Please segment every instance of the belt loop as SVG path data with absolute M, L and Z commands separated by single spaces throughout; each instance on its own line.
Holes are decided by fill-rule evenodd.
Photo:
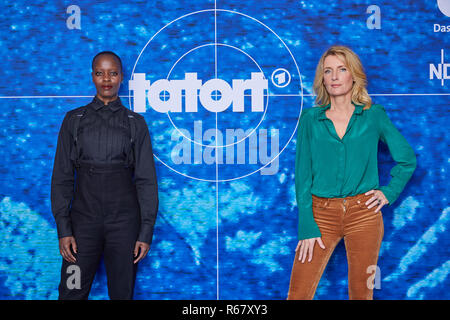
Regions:
M 330 199 L 331 198 L 327 198 L 327 199 L 324 206 L 326 208 L 328 206 Z

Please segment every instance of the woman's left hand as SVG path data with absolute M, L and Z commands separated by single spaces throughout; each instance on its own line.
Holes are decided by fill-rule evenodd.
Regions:
M 136 258 L 134 261 L 135 264 L 144 258 L 147 254 L 149 250 L 149 244 L 140 241 L 136 241 L 134 252 L 134 257 Z
M 369 195 L 372 194 L 372 197 L 364 203 L 369 206 L 368 207 L 369 209 L 375 206 L 379 206 L 375 209 L 375 212 L 378 212 L 384 205 L 389 203 L 389 202 L 381 190 L 374 189 L 365 193 L 365 195 Z

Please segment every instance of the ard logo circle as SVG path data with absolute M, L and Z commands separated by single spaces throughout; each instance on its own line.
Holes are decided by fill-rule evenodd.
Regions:
M 213 182 L 230 181 L 247 177 L 253 174 L 272 175 L 278 172 L 280 155 L 294 136 L 303 104 L 303 92 L 301 74 L 295 58 L 282 38 L 266 24 L 246 14 L 224 9 L 209 9 L 190 13 L 172 20 L 150 37 L 135 62 L 129 84 L 131 109 L 145 116 L 152 136 L 154 156 L 169 169 L 185 177 L 197 180 Z
M 437 4 L 439 9 L 442 13 L 448 17 L 450 17 L 450 0 L 437 0 Z

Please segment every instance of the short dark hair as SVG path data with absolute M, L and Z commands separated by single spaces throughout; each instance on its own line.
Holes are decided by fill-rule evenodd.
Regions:
M 104 55 L 111 55 L 115 57 L 119 62 L 120 67 L 122 74 L 123 72 L 122 62 L 119 56 L 115 53 L 111 51 L 104 51 L 97 53 L 94 57 L 92 61 L 92 65 L 91 66 L 93 71 L 94 69 L 94 65 L 95 61 L 99 56 Z

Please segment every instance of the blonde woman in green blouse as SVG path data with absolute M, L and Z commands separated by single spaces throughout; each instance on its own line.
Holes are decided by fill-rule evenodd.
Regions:
M 373 270 L 376 270 L 378 255 L 384 231 L 381 209 L 386 205 L 391 205 L 396 200 L 415 170 L 416 158 L 413 150 L 406 140 L 391 122 L 382 106 L 373 104 L 366 90 L 366 76 L 359 58 L 351 49 L 343 46 L 333 46 L 324 53 L 317 66 L 314 84 L 317 107 L 304 109 L 300 117 L 297 144 L 295 177 L 296 197 L 299 212 L 298 241 L 291 277 L 288 299 L 313 299 L 318 284 L 331 255 L 340 240 L 344 239 L 347 254 L 349 299 L 360 299 L 369 300 L 373 298 Z M 396 164 L 391 171 L 391 180 L 387 186 L 379 186 L 377 154 L 379 140 L 385 142 Z

